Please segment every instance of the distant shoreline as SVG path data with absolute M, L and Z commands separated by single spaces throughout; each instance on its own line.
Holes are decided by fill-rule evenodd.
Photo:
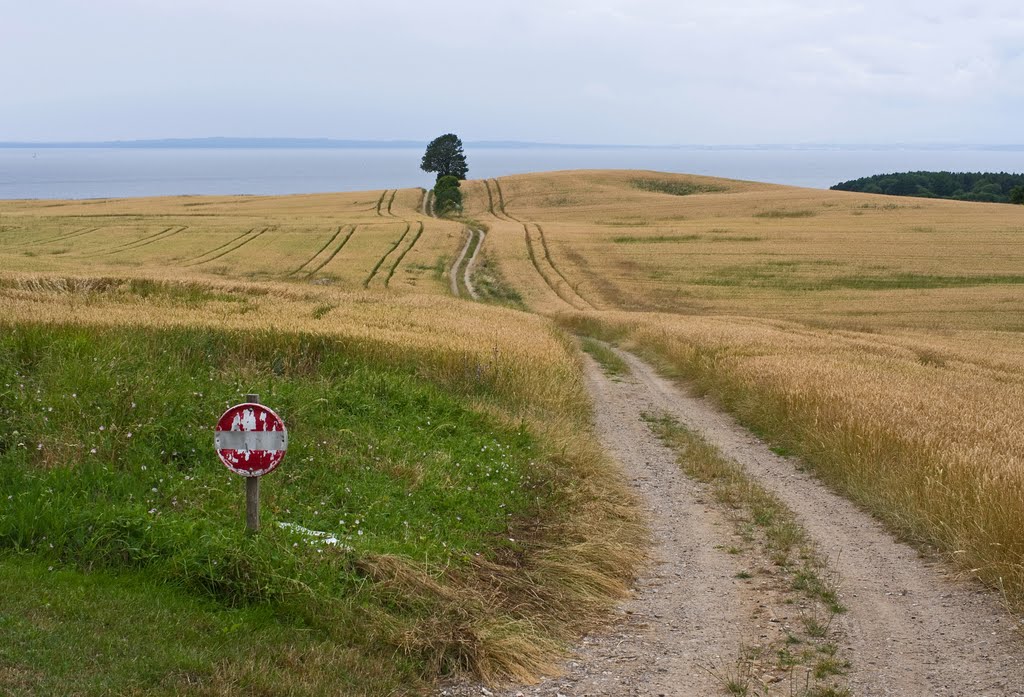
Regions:
M 408 140 L 351 140 L 320 138 L 249 138 L 212 137 L 208 138 L 173 138 L 149 140 L 0 142 L 0 149 L 408 149 L 425 147 L 428 141 Z M 642 150 L 719 151 L 993 151 L 1024 152 L 1024 144 L 945 144 L 941 143 L 845 144 L 812 143 L 808 144 L 663 144 L 659 145 L 546 143 L 529 141 L 466 141 L 466 149 L 551 149 L 584 150 L 615 149 Z

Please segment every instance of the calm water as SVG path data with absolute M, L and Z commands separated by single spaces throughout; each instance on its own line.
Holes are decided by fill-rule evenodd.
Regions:
M 430 186 L 434 177 L 419 170 L 421 149 L 137 149 L 91 148 L 29 150 L 0 148 L 0 198 L 79 198 L 198 194 L 283 194 Z M 1024 151 L 950 150 L 703 150 L 679 148 L 466 149 L 472 179 L 546 170 L 624 168 L 700 174 L 827 189 L 837 182 L 873 174 L 913 170 L 998 171 L 1024 172 Z

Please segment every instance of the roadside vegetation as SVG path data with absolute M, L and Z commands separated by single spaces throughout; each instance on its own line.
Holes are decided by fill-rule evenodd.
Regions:
M 587 409 L 572 348 L 545 320 L 519 312 L 444 299 L 254 284 L 151 281 L 115 278 L 8 276 L 0 286 L 4 320 L 0 352 L 0 488 L 7 504 L 0 512 L 0 562 L 5 600 L 0 600 L 0 686 L 12 694 L 218 694 L 251 691 L 296 694 L 409 692 L 450 674 L 468 673 L 484 680 L 527 679 L 553 666 L 565 641 L 601 619 L 603 610 L 625 591 L 642 536 L 621 481 L 587 439 Z M 209 429 L 221 410 L 256 391 L 285 418 L 293 435 L 288 457 L 263 483 L 263 528 L 257 537 L 244 535 L 242 482 L 215 461 Z M 96 598 L 77 610 L 72 599 Z M 237 650 L 251 640 L 260 650 Z

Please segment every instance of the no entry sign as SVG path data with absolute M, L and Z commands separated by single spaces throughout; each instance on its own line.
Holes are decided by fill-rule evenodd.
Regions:
M 260 404 L 249 402 L 230 407 L 220 418 L 215 428 L 215 446 L 219 459 L 232 472 L 247 477 L 259 477 L 273 471 L 283 458 L 287 447 L 287 432 L 283 420 L 272 410 Z

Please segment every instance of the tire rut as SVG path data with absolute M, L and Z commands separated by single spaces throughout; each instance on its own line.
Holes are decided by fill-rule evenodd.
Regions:
M 461 297 L 458 284 L 458 274 L 465 256 L 466 255 L 474 237 L 473 231 L 467 229 L 468 234 L 465 243 L 456 259 L 449 270 L 450 288 L 452 295 L 456 297 Z
M 534 268 L 552 292 L 557 297 L 573 309 L 580 310 L 593 309 L 591 305 L 588 309 L 586 301 L 577 295 L 571 287 L 550 263 L 549 257 L 543 256 L 538 257 L 535 248 L 533 239 L 528 224 L 522 222 L 528 256 Z M 546 273 L 542 267 L 541 259 L 547 262 L 546 266 L 551 267 L 552 273 Z
M 423 233 L 425 228 L 423 221 L 419 221 L 418 225 L 418 229 L 408 246 L 399 254 L 394 263 L 390 268 L 384 281 L 384 286 L 389 287 L 390 282 L 398 267 L 404 259 L 407 254 L 413 249 Z
M 478 236 L 478 242 L 471 257 L 466 264 L 464 274 L 464 284 L 468 293 L 473 300 L 479 300 L 479 296 L 472 282 L 472 273 L 482 247 L 486 239 L 486 233 L 482 230 L 475 230 L 471 232 Z
M 408 235 L 411 229 L 411 223 L 406 222 L 405 228 L 400 236 L 387 251 L 378 261 L 366 278 L 362 283 L 363 288 L 368 288 L 371 283 L 389 256 L 397 250 Z
M 312 278 L 317 273 L 330 263 L 341 251 L 351 238 L 358 227 L 358 225 L 352 225 L 343 239 L 325 260 L 318 265 L 307 272 L 306 277 L 307 280 Z
M 236 251 L 269 231 L 271 228 L 267 227 L 262 229 L 258 232 L 250 236 L 246 237 L 240 242 L 234 246 L 227 249 L 207 259 L 199 261 L 194 261 L 184 266 L 195 266 L 205 264 L 223 257 Z M 198 259 L 205 255 L 201 255 L 195 259 Z

